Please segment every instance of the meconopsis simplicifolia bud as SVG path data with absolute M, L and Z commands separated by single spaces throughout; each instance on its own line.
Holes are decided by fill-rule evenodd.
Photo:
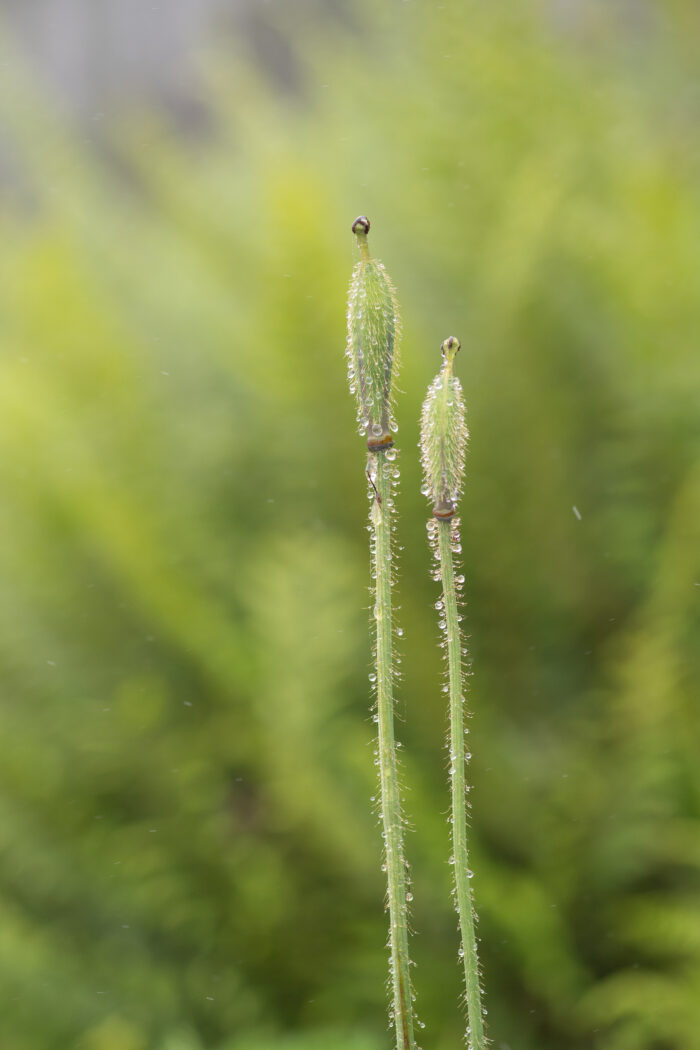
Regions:
M 382 263 L 371 258 L 367 241 L 370 224 L 366 216 L 359 216 L 352 225 L 362 256 L 353 271 L 349 290 L 347 320 L 347 352 L 350 388 L 356 397 L 358 405 L 358 421 L 367 439 L 369 452 L 382 452 L 392 447 L 395 427 L 392 411 L 392 379 L 396 371 L 398 342 L 400 327 L 395 289 Z
M 465 452 L 468 432 L 465 420 L 465 405 L 460 382 L 453 373 L 454 358 L 461 345 L 457 337 L 450 337 L 442 343 L 443 364 L 440 371 L 430 386 L 422 408 L 420 449 L 425 481 L 422 491 L 432 500 L 434 517 L 443 520 L 448 520 L 453 517 L 462 488 L 465 462 Z

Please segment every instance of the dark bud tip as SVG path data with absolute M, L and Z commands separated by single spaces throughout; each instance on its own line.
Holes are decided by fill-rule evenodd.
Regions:
M 442 356 L 446 356 L 449 352 L 452 357 L 461 349 L 461 344 L 458 338 L 454 336 L 449 336 L 441 345 Z
M 370 221 L 366 216 L 362 215 L 355 219 L 352 225 L 352 232 L 355 234 L 368 234 L 370 227 Z

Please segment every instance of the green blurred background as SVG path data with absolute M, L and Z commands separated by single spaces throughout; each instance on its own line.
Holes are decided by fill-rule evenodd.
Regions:
M 413 879 L 417 1004 L 425 1050 L 453 1050 L 462 1044 L 456 926 L 449 895 L 445 708 L 416 449 L 419 407 L 446 335 L 458 334 L 471 435 L 462 531 L 471 654 L 472 845 L 490 1031 L 497 1050 L 695 1050 L 700 1047 L 700 159 L 700 12 L 694 0 L 624 4 L 390 0 L 373 4 L 260 3 L 219 33 L 215 22 L 180 55 L 164 56 L 178 90 L 163 102 L 124 74 L 108 98 L 73 106 L 30 45 L 42 22 L 2 28 L 0 251 L 0 562 L 0 1001 L 2 1050 L 384 1050 L 393 1040 L 386 1028 L 383 890 L 368 695 L 366 479 L 343 360 L 346 286 L 356 256 L 349 224 L 360 211 L 372 217 L 371 246 L 393 275 L 404 314 L 403 366 L 397 407 L 402 475 L 399 509 L 403 681 L 399 700 Z M 99 72 L 99 42 L 85 31 L 80 43 Z

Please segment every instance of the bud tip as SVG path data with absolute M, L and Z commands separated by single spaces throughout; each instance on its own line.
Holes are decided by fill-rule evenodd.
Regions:
M 370 221 L 366 216 L 362 215 L 355 219 L 352 225 L 352 232 L 357 235 L 361 235 L 362 234 L 367 235 L 370 229 Z
M 461 344 L 458 338 L 454 336 L 451 336 L 445 339 L 441 345 L 441 349 L 443 357 L 451 356 L 452 358 L 461 348 Z

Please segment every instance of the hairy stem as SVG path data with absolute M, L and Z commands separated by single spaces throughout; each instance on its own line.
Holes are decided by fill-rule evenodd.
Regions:
M 475 922 L 468 857 L 465 769 L 465 744 L 462 675 L 461 633 L 460 629 L 451 540 L 452 521 L 437 521 L 446 628 L 449 685 L 450 723 L 450 762 L 452 809 L 452 829 L 456 900 L 459 919 L 466 986 L 466 997 L 469 1028 L 467 1042 L 469 1050 L 483 1050 L 486 1045 L 483 1023 L 478 955 L 476 941 Z
M 376 601 L 375 606 L 376 640 L 377 702 L 381 804 L 388 892 L 390 965 L 397 1050 L 415 1050 L 414 1028 L 408 944 L 406 867 L 403 846 L 403 830 L 394 727 L 393 678 L 392 592 L 391 500 L 391 464 L 386 462 L 384 452 L 369 456 L 369 473 L 376 490 L 371 516 L 374 533 L 374 568 L 376 575 Z

